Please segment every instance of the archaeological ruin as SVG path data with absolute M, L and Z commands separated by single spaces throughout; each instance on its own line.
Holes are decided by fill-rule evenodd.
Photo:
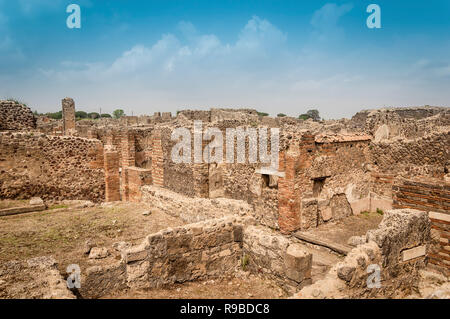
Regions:
M 179 296 L 196 284 L 212 296 L 253 298 L 450 298 L 450 155 L 450 108 L 433 106 L 386 108 L 360 111 L 350 119 L 313 121 L 287 117 L 262 116 L 252 109 L 183 110 L 175 114 L 159 113 L 149 116 L 124 116 L 118 119 L 75 120 L 76 99 L 63 98 L 61 106 L 63 117 L 61 121 L 34 115 L 28 107 L 13 101 L 0 101 L 0 238 L 0 298 L 95 298 Z M 223 139 L 223 160 L 174 163 L 172 151 L 179 140 L 173 138 L 174 129 L 182 128 L 194 134 L 194 123 L 201 123 L 202 132 L 214 127 L 225 136 L 228 129 L 254 130 L 260 134 L 265 129 L 279 128 L 278 170 L 257 162 L 225 162 L 229 148 Z M 243 151 L 232 154 L 232 158 L 252 152 L 253 145 L 248 134 Z M 248 280 L 255 287 L 270 285 L 261 296 L 245 284 Z M 212 140 L 200 137 L 201 155 Z M 266 148 L 274 150 L 269 133 Z M 229 285 L 237 295 L 226 293 Z M 194 150 L 187 155 L 194 158 Z

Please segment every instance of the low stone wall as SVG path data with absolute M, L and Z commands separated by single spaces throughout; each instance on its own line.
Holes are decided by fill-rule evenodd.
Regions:
M 402 209 L 386 211 L 382 221 L 377 229 L 368 231 L 364 239 L 366 243 L 355 248 L 348 254 L 344 260 L 333 267 L 324 279 L 318 281 L 295 294 L 293 298 L 377 298 L 381 297 L 394 298 L 401 298 L 410 294 L 412 289 L 418 284 L 418 270 L 426 266 L 426 253 L 429 247 L 430 239 L 430 222 L 426 213 L 417 210 Z M 379 275 L 379 281 L 377 281 L 377 270 Z
M 73 137 L 63 137 L 49 136 L 44 134 L 0 132 L 0 170 L 1 174 L 0 185 L 0 198 L 25 199 L 37 196 L 45 200 L 84 199 L 98 202 L 104 200 L 105 192 L 105 184 L 103 166 L 103 147 L 100 141 Z
M 226 217 L 164 230 L 146 237 L 140 245 L 127 249 L 122 250 L 121 261 L 113 265 L 89 267 L 86 271 L 86 275 L 82 277 L 82 281 L 80 293 L 84 298 L 95 298 L 128 288 L 135 289 L 142 289 L 159 287 L 170 284 L 232 276 L 240 269 L 248 270 L 256 274 L 261 274 L 279 282 L 287 291 L 294 291 L 310 283 L 312 256 L 301 249 L 300 245 L 291 243 L 288 239 L 261 228 L 254 227 L 255 219 L 247 217 Z
M 252 206 L 243 201 L 221 198 L 214 199 L 196 198 L 188 197 L 166 189 L 151 185 L 146 185 L 141 187 L 142 195 L 142 201 L 149 203 L 154 207 L 172 216 L 180 218 L 189 223 L 233 215 L 244 215 L 253 216 L 253 211 Z
M 292 242 L 287 238 L 277 233 L 270 231 L 266 228 L 253 226 L 249 226 L 244 229 L 243 250 L 245 260 L 244 263 L 248 264 L 248 268 L 251 272 L 262 274 L 275 281 L 287 291 L 294 292 L 311 283 L 312 255 L 304 251 L 301 245 Z
M 25 105 L 18 103 L 14 101 L 0 101 L 0 130 L 27 130 L 36 128 L 36 119 L 33 114 L 30 108 Z
M 81 294 L 85 297 L 91 297 L 95 298 L 107 293 L 125 288 L 152 288 L 174 283 L 222 277 L 232 274 L 238 265 L 242 253 L 243 227 L 249 221 L 230 217 L 221 219 L 191 224 L 173 229 L 170 228 L 148 236 L 140 245 L 122 251 L 122 259 L 118 264 L 105 267 L 95 266 L 88 269 L 86 277 L 82 279 L 82 287 Z

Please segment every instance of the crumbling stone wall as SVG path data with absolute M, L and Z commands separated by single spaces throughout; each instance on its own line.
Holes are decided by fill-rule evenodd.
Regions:
M 357 130 L 368 132 L 374 136 L 375 140 L 390 139 L 395 137 L 412 138 L 421 137 L 436 131 L 440 127 L 444 127 L 450 125 L 450 109 L 443 107 L 411 107 L 407 108 L 386 108 L 374 110 L 368 110 L 359 112 L 353 116 L 349 125 L 355 125 Z
M 1 174 L 0 183 L 0 198 L 29 198 L 37 196 L 47 200 L 84 199 L 98 202 L 104 200 L 105 192 L 105 185 L 103 167 L 103 148 L 100 141 L 73 137 L 60 137 L 29 133 L 0 133 L 0 170 Z
M 277 282 L 283 289 L 292 293 L 311 283 L 312 255 L 304 250 L 301 245 L 294 243 L 288 238 L 277 233 L 271 232 L 260 226 L 249 226 L 244 228 L 243 239 L 243 248 L 244 260 L 243 258 L 244 267 L 248 268 L 252 272 L 261 274 Z
M 161 231 L 150 235 L 139 245 L 123 251 L 121 261 L 116 265 L 104 267 L 97 266 L 87 269 L 86 277 L 82 277 L 81 292 L 83 296 L 96 298 L 107 292 L 111 293 L 113 289 L 134 288 L 154 288 L 173 283 L 222 277 L 232 275 L 239 263 L 241 255 L 242 237 L 242 227 L 249 221 L 239 220 L 233 217 L 216 220 L 212 220 Z
M 450 271 L 450 187 L 449 183 L 443 183 L 439 180 L 419 180 L 404 180 L 398 179 L 393 186 L 394 208 L 410 208 L 417 209 L 428 212 L 431 223 L 432 244 L 428 252 L 429 262 L 437 269 L 449 275 Z
M 147 236 L 141 244 L 121 251 L 121 261 L 113 265 L 89 267 L 82 277 L 80 294 L 84 297 L 96 298 L 125 288 L 140 289 L 153 288 L 175 283 L 231 276 L 239 269 L 248 270 L 276 280 L 286 289 L 292 291 L 310 283 L 312 260 L 312 256 L 301 249 L 299 245 L 291 242 L 284 237 L 254 226 L 256 220 L 246 217 L 242 218 L 230 216 L 163 230 L 157 233 Z
M 300 298 L 401 298 L 411 294 L 412 289 L 417 286 L 419 277 L 418 271 L 426 266 L 426 253 L 429 248 L 430 238 L 430 222 L 426 213 L 421 211 L 408 209 L 400 209 L 387 211 L 377 229 L 368 231 L 362 238 L 365 243 L 358 246 L 349 253 L 344 260 L 333 267 L 324 279 L 304 288 L 293 297 Z M 380 277 L 379 283 L 374 274 L 378 269 Z
M 322 223 L 343 218 L 369 209 L 370 176 L 367 169 L 367 150 L 371 137 L 366 135 L 315 135 L 308 132 L 293 135 L 292 141 L 287 144 L 286 149 L 281 151 L 280 158 L 280 168 L 286 175 L 278 179 L 278 211 L 279 215 L 278 224 L 282 232 L 290 232 L 300 229 L 314 228 Z
M 36 119 L 30 108 L 25 105 L 19 103 L 14 101 L 4 101 L 0 100 L 0 131 L 5 130 L 27 130 L 36 128 Z
M 433 177 L 442 179 L 448 170 L 450 156 L 448 146 L 450 143 L 450 131 L 448 128 L 442 132 L 438 132 L 413 140 L 401 139 L 370 144 L 370 161 L 374 166 L 375 170 L 381 173 L 390 173 L 407 178 L 415 176 L 422 176 Z
M 142 196 L 142 201 L 150 204 L 154 207 L 172 216 L 180 218 L 190 223 L 232 215 L 240 215 L 253 216 L 253 211 L 252 206 L 243 201 L 221 198 L 214 199 L 194 198 L 183 195 L 170 190 L 150 185 L 141 186 Z

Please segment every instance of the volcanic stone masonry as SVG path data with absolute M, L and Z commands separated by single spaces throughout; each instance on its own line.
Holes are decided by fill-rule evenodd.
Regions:
M 450 112 L 448 107 L 421 107 L 389 108 L 361 111 L 351 119 L 315 121 L 286 117 L 274 118 L 259 116 L 255 110 L 239 109 L 184 110 L 175 115 L 157 112 L 152 116 L 129 116 L 119 119 L 75 120 L 75 102 L 70 97 L 62 100 L 63 120 L 53 120 L 39 115 L 38 122 L 28 107 L 11 101 L 0 101 L 0 198 L 28 198 L 39 196 L 46 200 L 87 199 L 97 202 L 124 201 L 146 202 L 189 223 L 238 216 L 251 217 L 256 223 L 244 229 L 243 240 L 235 241 L 228 234 L 216 233 L 224 238 L 223 243 L 212 243 L 207 233 L 217 231 L 214 227 L 202 226 L 207 232 L 195 235 L 185 228 L 179 234 L 189 233 L 187 241 L 199 240 L 206 245 L 203 252 L 190 245 L 184 246 L 171 231 L 155 236 L 155 244 L 173 246 L 174 251 L 162 250 L 161 255 L 146 246 L 139 253 L 139 260 L 125 260 L 113 275 L 122 280 L 120 285 L 132 282 L 150 286 L 159 281 L 166 283 L 193 279 L 176 266 L 174 259 L 193 267 L 194 273 L 208 276 L 216 272 L 214 265 L 204 265 L 204 258 L 215 257 L 210 261 L 220 269 L 220 263 L 230 264 L 238 255 L 247 254 L 252 257 L 255 265 L 268 276 L 298 290 L 310 280 L 308 257 L 297 247 L 287 248 L 283 239 L 297 232 L 308 231 L 361 213 L 379 211 L 389 212 L 394 208 L 403 209 L 400 213 L 393 212 L 386 216 L 385 228 L 391 222 L 401 228 L 390 237 L 380 230 L 375 237 L 365 236 L 367 258 L 392 264 L 396 270 L 402 258 L 416 257 L 418 269 L 428 262 L 445 272 L 449 266 L 449 175 Z M 173 163 L 171 155 L 175 142 L 170 136 L 175 128 L 186 128 L 192 133 L 195 121 L 203 121 L 203 128 L 218 128 L 224 137 L 228 128 L 257 129 L 280 128 L 279 168 L 276 172 L 259 163 Z M 354 283 L 361 284 L 362 269 L 355 267 L 352 253 L 344 268 L 338 266 L 333 274 L 351 290 Z M 379 241 L 378 236 L 393 242 L 408 237 L 401 243 L 404 254 L 395 252 L 396 261 L 386 259 L 390 246 Z M 413 233 L 401 229 L 415 229 L 425 236 L 428 232 L 428 221 L 431 226 L 431 238 L 416 238 Z M 174 263 L 170 274 L 160 273 L 162 263 Z M 252 142 L 245 140 L 245 154 L 249 153 Z M 296 265 L 297 269 L 286 271 L 287 265 Z M 404 266 L 416 274 L 414 266 Z M 103 278 L 103 271 L 92 271 Z M 235 226 L 224 225 L 226 232 Z M 394 270 L 385 277 L 393 279 Z M 211 142 L 202 140 L 202 148 Z M 412 279 L 404 271 L 406 280 Z
M 26 106 L 15 101 L 0 101 L 0 131 L 5 130 L 21 130 L 36 129 L 36 119 L 33 114 L 31 110 Z

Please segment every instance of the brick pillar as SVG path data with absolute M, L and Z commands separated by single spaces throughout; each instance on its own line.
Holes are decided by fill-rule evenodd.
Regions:
M 122 133 L 121 139 L 122 161 L 122 167 L 129 167 L 136 166 L 135 161 L 135 140 L 134 133 L 130 130 L 125 129 Z
M 164 164 L 163 153 L 161 135 L 161 131 L 157 131 L 153 133 L 152 150 L 152 161 L 151 168 L 153 184 L 157 186 L 164 186 L 164 173 L 163 162 Z
M 126 180 L 125 191 L 125 196 L 121 198 L 124 201 L 139 202 L 142 198 L 142 194 L 141 187 L 144 185 L 150 185 L 152 182 L 151 170 L 142 168 L 134 167 L 127 167 L 122 169 L 122 174 L 124 174 Z
M 193 164 L 194 189 L 196 196 L 196 197 L 205 198 L 209 198 L 209 164 L 205 164 L 203 163 L 201 164 Z
M 109 151 L 104 153 L 105 181 L 105 201 L 108 202 L 116 201 L 120 201 L 120 186 L 119 163 L 119 153 L 117 152 Z
M 75 104 L 73 99 L 69 98 L 64 98 L 62 101 L 62 106 L 63 128 L 63 135 L 73 135 L 74 132 L 75 134 Z
M 280 170 L 284 170 L 285 177 L 279 178 L 278 185 L 278 223 L 281 232 L 285 234 L 298 230 L 300 227 L 300 219 L 299 215 L 300 213 L 299 204 L 300 200 L 299 195 L 295 190 L 295 182 L 296 164 L 298 157 L 298 148 L 291 144 L 291 148 L 287 151 L 280 153 Z
M 129 172 L 126 168 L 135 166 L 135 140 L 134 135 L 132 131 L 125 128 L 120 134 L 121 163 L 122 170 L 121 173 L 121 184 L 122 200 L 129 201 Z

